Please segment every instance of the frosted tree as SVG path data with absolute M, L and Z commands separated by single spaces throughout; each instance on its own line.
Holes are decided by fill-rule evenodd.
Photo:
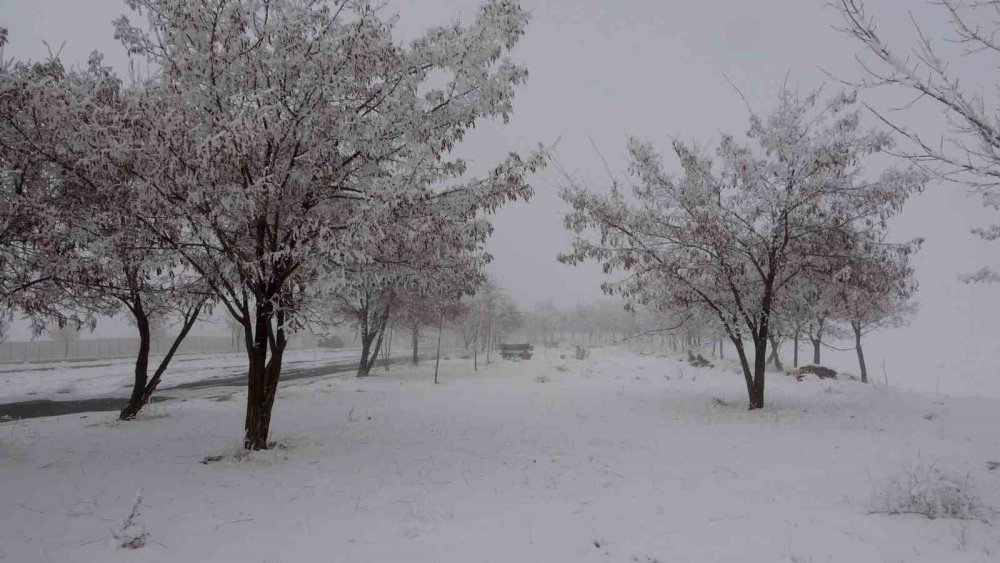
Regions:
M 510 314 L 504 312 L 514 308 L 510 298 L 494 279 L 487 278 L 476 286 L 474 295 L 466 301 L 465 306 L 462 310 L 462 318 L 457 321 L 466 330 L 471 330 L 474 368 L 478 368 L 478 353 L 485 353 L 488 364 L 498 330 L 503 331 L 503 319 L 505 315 L 509 318 Z
M 393 24 L 367 3 L 275 1 L 190 2 L 183 0 L 134 0 L 129 3 L 147 22 L 139 27 L 124 17 L 116 22 L 116 33 L 132 55 L 146 58 L 161 74 L 147 84 L 136 114 L 135 144 L 144 161 L 129 168 L 145 201 L 136 208 L 141 217 L 168 209 L 172 221 L 146 225 L 201 275 L 221 305 L 242 325 L 248 358 L 248 392 L 244 447 L 266 449 L 271 413 L 288 338 L 319 305 L 344 286 L 348 272 L 373 261 L 366 251 L 407 208 L 459 189 L 466 214 L 490 212 L 506 202 L 531 196 L 525 176 L 545 162 L 541 151 L 524 160 L 514 153 L 479 180 L 464 177 L 465 163 L 448 155 L 479 119 L 510 116 L 514 91 L 527 74 L 505 57 L 524 32 L 528 15 L 511 1 L 493 0 L 485 3 L 472 23 L 438 26 L 404 47 L 393 40 Z M 417 238 L 437 225 L 414 223 L 408 236 Z
M 36 153 L 20 150 L 20 132 L 5 119 L 0 122 L 0 214 L 0 299 L 7 310 L 24 303 L 41 304 L 49 301 L 46 293 L 48 278 L 35 269 L 39 253 L 38 243 L 53 226 L 52 206 L 60 197 L 59 191 L 55 189 L 52 180 L 58 173 L 57 168 Z M 0 102 L 4 110 L 18 106 L 16 85 L 23 80 L 41 81 L 60 78 L 62 66 L 53 62 L 33 64 L 20 63 L 4 58 L 3 49 L 8 39 L 7 30 L 0 27 L 0 88 L 3 93 Z
M 392 222 L 384 226 L 383 236 L 369 241 L 369 248 L 364 249 L 369 261 L 354 268 L 347 274 L 345 287 L 337 293 L 336 300 L 339 316 L 348 318 L 358 328 L 362 341 L 362 355 L 359 365 L 358 376 L 368 375 L 375 363 L 394 308 L 398 322 L 411 328 L 414 346 L 413 363 L 420 361 L 417 348 L 420 326 L 427 325 L 438 327 L 439 333 L 446 316 L 449 321 L 457 314 L 445 313 L 456 307 L 462 295 L 470 294 L 486 279 L 483 270 L 492 258 L 483 247 L 493 228 L 477 210 L 475 189 L 462 186 L 434 192 L 427 200 L 414 203 L 399 211 Z
M 784 294 L 777 303 L 772 319 L 772 324 L 783 340 L 792 340 L 793 350 L 792 366 L 796 368 L 800 366 L 800 345 L 805 340 L 811 340 L 810 329 L 816 326 L 817 313 L 825 311 L 827 316 L 829 307 L 827 303 L 815 301 L 816 295 L 820 292 L 817 286 L 820 280 L 803 277 L 797 280 L 798 284 L 794 291 L 789 291 Z M 813 363 L 819 363 L 819 356 L 814 344 Z
M 916 306 L 911 300 L 918 287 L 910 261 L 911 257 L 923 241 L 916 239 L 903 243 L 888 243 L 884 232 L 873 230 L 866 236 L 861 235 L 854 237 L 856 245 L 834 276 L 834 283 L 830 284 L 830 299 L 834 304 L 836 315 L 849 326 L 854 343 L 862 382 L 867 383 L 869 379 L 862 343 L 863 337 L 875 331 L 905 325 L 915 312 Z
M 396 318 L 398 324 L 408 330 L 411 338 L 411 362 L 414 366 L 420 363 L 419 342 L 423 327 L 428 325 L 435 324 L 436 314 L 433 301 L 425 294 L 418 292 L 411 292 L 398 295 Z
M 41 167 L 43 174 L 19 174 L 19 204 L 36 227 L 23 231 L 18 248 L 25 263 L 36 278 L 43 280 L 44 295 L 21 291 L 15 302 L 32 317 L 57 318 L 62 325 L 71 317 L 125 313 L 137 330 L 139 341 L 131 399 L 119 416 L 124 420 L 134 418 L 156 389 L 176 350 L 188 333 L 208 299 L 207 289 L 171 248 L 161 245 L 145 224 L 169 222 L 162 214 L 139 219 L 133 212 L 139 199 L 128 173 L 118 168 L 121 156 L 107 157 L 115 147 L 106 145 L 109 139 L 124 140 L 135 125 L 128 120 L 131 94 L 95 52 L 83 70 L 67 70 L 57 58 L 34 64 L 22 63 L 7 66 L 0 77 L 0 144 L 12 158 Z M 156 323 L 175 316 L 181 319 L 181 329 L 150 378 L 149 359 Z
M 916 27 L 914 47 L 902 53 L 883 41 L 862 0 L 836 0 L 833 4 L 841 12 L 845 23 L 844 30 L 862 44 L 869 56 L 859 59 L 865 72 L 861 85 L 868 87 L 899 87 L 910 91 L 914 97 L 913 103 L 924 102 L 934 104 L 942 110 L 949 126 L 939 140 L 928 139 L 907 125 L 905 118 L 895 118 L 885 112 L 878 112 L 879 117 L 911 142 L 911 147 L 901 154 L 936 177 L 964 186 L 972 186 L 982 195 L 983 205 L 1000 213 L 1000 109 L 995 82 L 990 90 L 993 98 L 988 99 L 972 85 L 982 77 L 994 77 L 997 62 L 1000 58 L 1000 4 L 994 0 L 941 0 L 937 3 L 952 32 L 947 36 L 935 39 Z M 969 282 L 1000 282 L 1000 274 L 988 266 L 962 279 Z M 986 227 L 974 229 L 973 233 L 987 241 L 1000 240 L 1000 222 Z M 962 67 L 970 69 L 969 75 L 962 76 Z
M 441 340 L 444 328 L 460 321 L 467 313 L 467 309 L 461 298 L 465 294 L 473 292 L 475 287 L 464 282 L 460 285 L 449 285 L 444 282 L 440 282 L 432 286 L 419 291 L 411 291 L 398 296 L 398 309 L 397 322 L 410 329 L 412 337 L 412 356 L 411 360 L 414 365 L 419 364 L 419 336 L 424 327 L 435 329 L 437 333 L 434 384 L 438 383 L 438 372 L 440 361 Z
M 395 299 L 391 286 L 383 286 L 365 279 L 360 275 L 337 296 L 333 314 L 335 323 L 341 319 L 355 326 L 361 339 L 362 347 L 357 373 L 358 378 L 369 375 L 377 360 L 382 346 L 382 341 L 390 324 L 390 316 Z
M 752 114 L 746 143 L 724 135 L 716 150 L 716 160 L 680 142 L 673 144 L 683 173 L 678 177 L 669 176 L 653 147 L 634 140 L 629 145 L 635 182 L 634 199 L 628 199 L 615 184 L 609 194 L 596 193 L 572 182 L 561 193 L 572 208 L 564 223 L 576 236 L 572 249 L 559 258 L 572 265 L 588 260 L 598 261 L 607 274 L 619 272 L 625 277 L 603 283 L 604 290 L 662 310 L 691 311 L 713 316 L 736 348 L 744 376 L 751 410 L 764 408 L 765 372 L 772 317 L 780 300 L 798 278 L 822 274 L 830 257 L 838 255 L 857 229 L 886 222 L 923 183 L 925 177 L 916 170 L 887 170 L 875 180 L 864 180 L 860 163 L 867 156 L 892 147 L 892 137 L 884 132 L 862 130 L 856 97 L 840 95 L 821 105 L 815 95 L 802 97 L 783 91 L 773 112 L 765 118 Z M 745 337 L 753 344 L 750 351 L 744 345 Z
M 495 339 L 498 344 L 524 326 L 524 316 L 512 299 L 507 298 L 501 300 L 495 312 L 493 320 Z
M 797 297 L 806 303 L 805 313 L 804 317 L 800 318 L 802 332 L 807 338 L 812 347 L 812 365 L 822 365 L 822 350 L 825 341 L 844 336 L 835 323 L 841 315 L 840 307 L 842 303 L 836 298 L 832 272 L 828 271 L 823 279 L 802 279 L 803 283 L 798 289 L 800 293 Z

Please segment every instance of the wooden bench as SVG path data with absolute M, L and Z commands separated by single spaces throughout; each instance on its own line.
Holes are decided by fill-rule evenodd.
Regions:
M 532 344 L 500 344 L 500 351 L 503 359 L 512 359 L 516 357 L 522 359 L 531 359 L 533 348 Z

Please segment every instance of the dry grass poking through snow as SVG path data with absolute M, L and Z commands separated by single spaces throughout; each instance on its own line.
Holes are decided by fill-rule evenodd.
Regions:
M 968 473 L 963 474 L 941 468 L 936 464 L 927 464 L 919 459 L 916 463 L 908 464 L 899 472 L 884 479 L 875 492 L 872 513 L 880 513 L 893 515 L 908 514 L 920 515 L 933 520 L 938 518 L 987 521 L 995 512 L 983 504 L 976 486 Z

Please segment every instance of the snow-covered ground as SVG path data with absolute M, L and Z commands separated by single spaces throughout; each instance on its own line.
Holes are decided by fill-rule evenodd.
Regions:
M 0 403 L 40 399 L 60 400 L 83 399 L 97 397 L 128 397 L 133 386 L 134 358 L 100 359 L 68 362 L 64 361 L 0 364 Z M 160 389 L 164 390 L 181 384 L 229 377 L 246 372 L 246 356 L 242 353 L 212 353 L 175 356 L 163 377 Z M 283 366 L 285 370 L 310 369 L 361 357 L 359 348 L 325 349 L 290 350 L 285 353 Z M 150 359 L 150 375 L 155 370 L 161 357 L 153 355 Z
M 935 467 L 968 478 L 984 506 L 1000 507 L 1000 470 L 989 471 L 987 462 L 1000 460 L 1000 401 L 919 394 L 846 381 L 803 381 L 776 374 L 769 379 L 767 411 L 746 412 L 745 387 L 732 366 L 698 369 L 669 357 L 614 348 L 596 350 L 589 360 L 563 359 L 568 351 L 538 350 L 532 361 L 495 363 L 474 373 L 469 360 L 443 360 L 441 385 L 432 385 L 433 363 L 395 369 L 364 380 L 345 377 L 292 381 L 280 387 L 271 434 L 284 447 L 239 457 L 244 392 L 212 389 L 183 392 L 183 400 L 154 406 L 136 423 L 116 423 L 112 412 L 0 423 L 0 557 L 10 561 L 240 561 L 435 562 L 914 561 L 995 561 L 1000 559 L 1000 535 L 992 525 L 978 521 L 871 514 L 875 489 L 905 468 Z M 129 551 L 114 539 L 140 493 L 139 514 L 130 530 L 149 533 L 144 548 Z

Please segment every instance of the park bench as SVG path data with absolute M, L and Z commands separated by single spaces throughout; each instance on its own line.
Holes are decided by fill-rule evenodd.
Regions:
M 532 344 L 500 344 L 500 351 L 503 359 L 511 359 L 516 357 L 522 359 L 531 359 L 533 348 Z

